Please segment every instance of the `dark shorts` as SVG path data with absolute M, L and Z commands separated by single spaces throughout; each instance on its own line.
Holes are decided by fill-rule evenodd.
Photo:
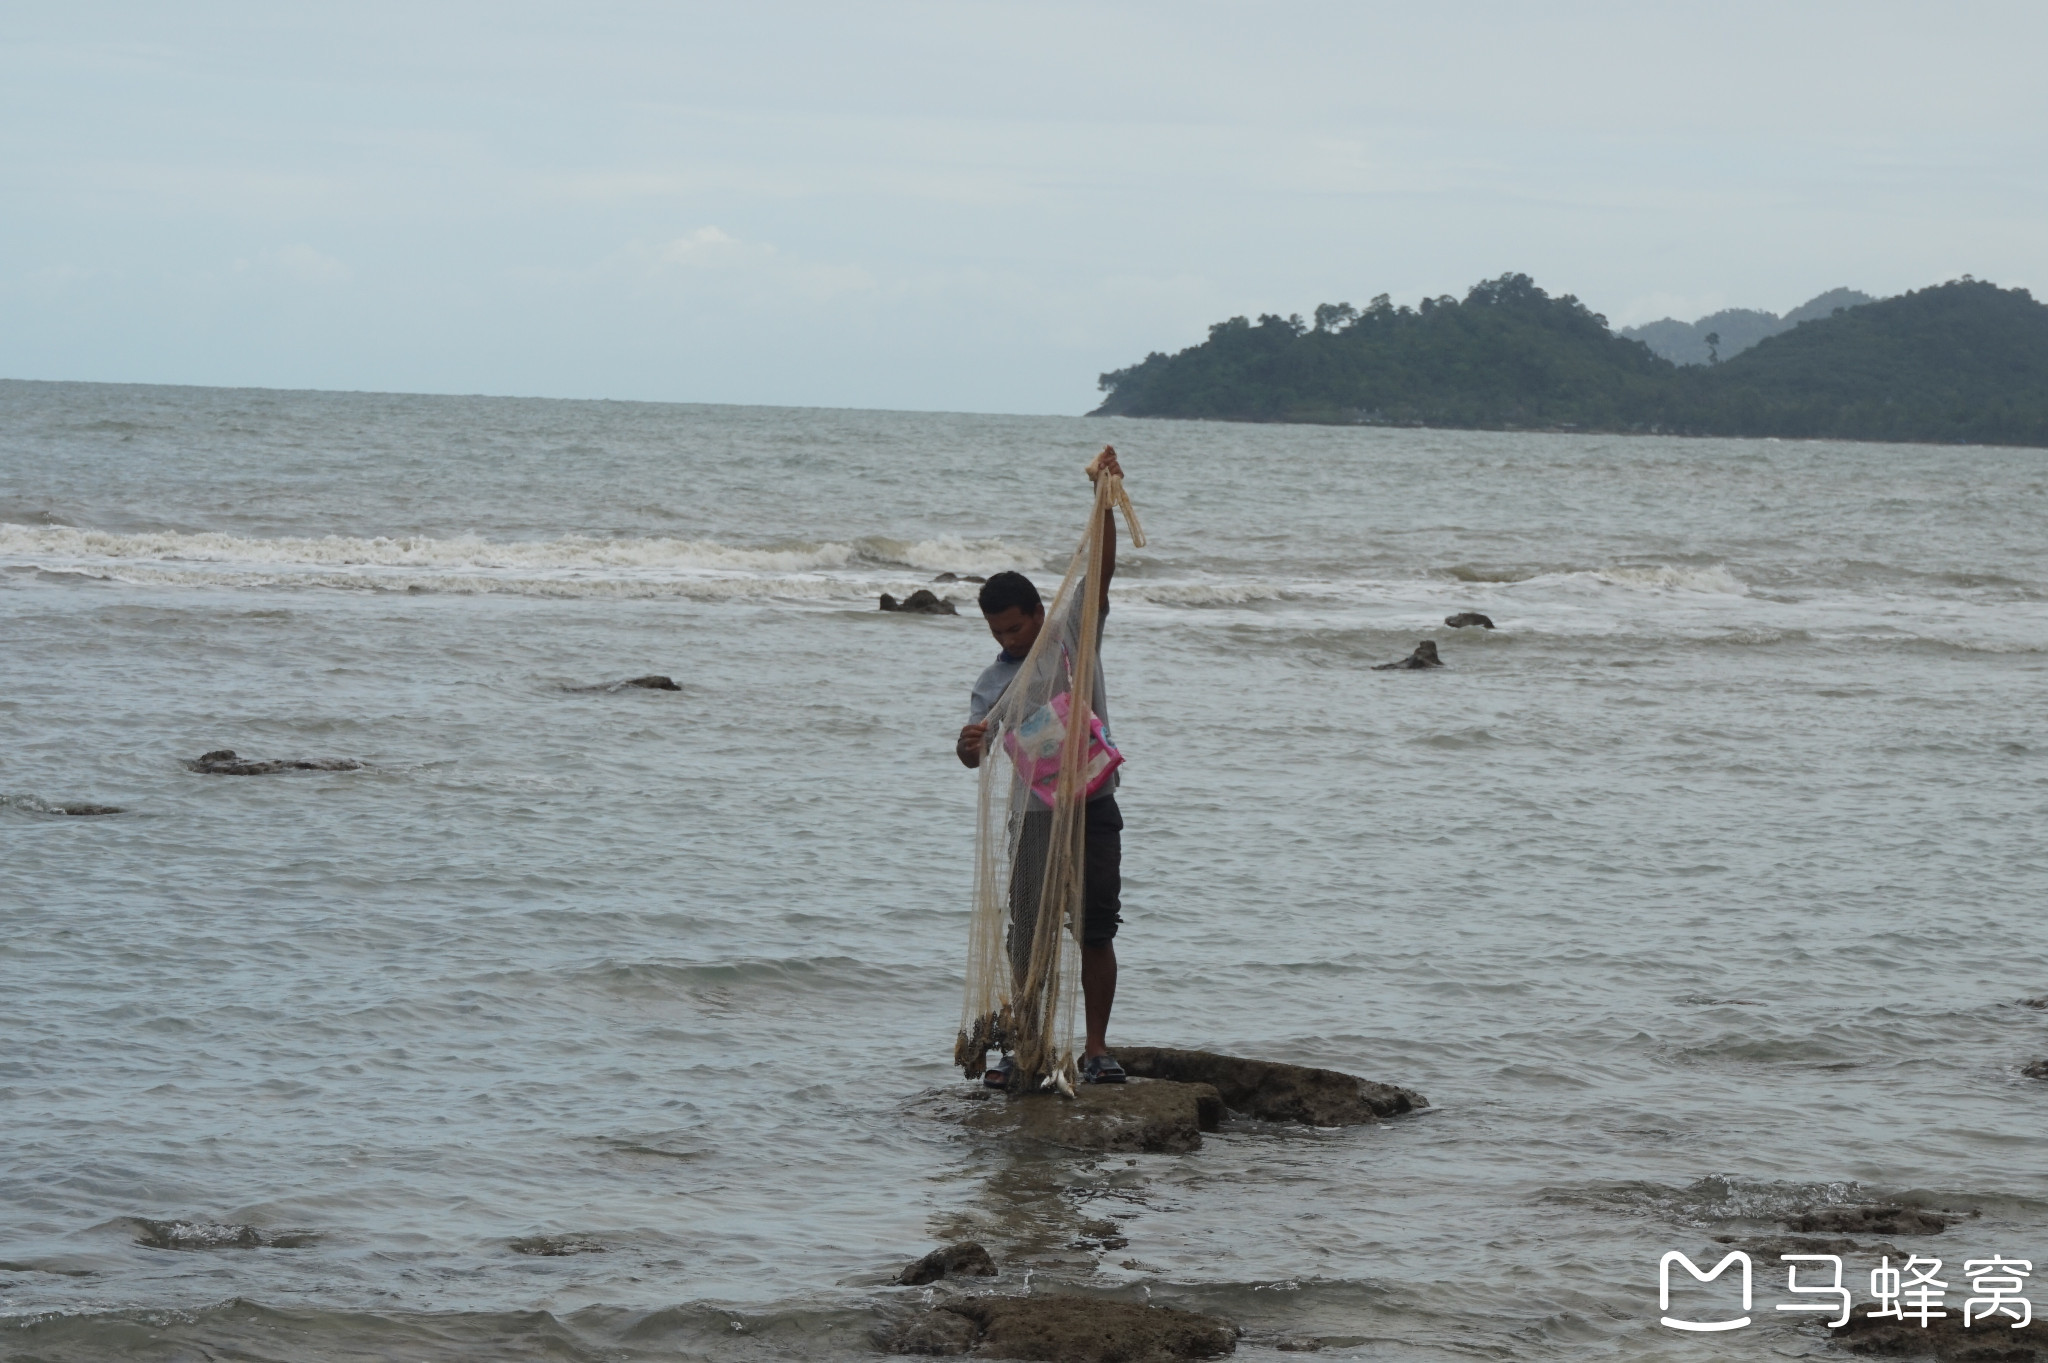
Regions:
M 1085 813 L 1083 885 L 1084 913 L 1083 941 L 1090 946 L 1110 942 L 1120 927 L 1121 834 L 1124 824 L 1114 795 L 1088 802 Z M 1026 812 L 1011 884 L 1011 913 L 1013 925 L 1029 922 L 1037 903 L 1053 815 L 1051 810 Z M 1014 925 L 1011 944 L 1013 961 L 1022 960 L 1024 953 L 1018 952 Z

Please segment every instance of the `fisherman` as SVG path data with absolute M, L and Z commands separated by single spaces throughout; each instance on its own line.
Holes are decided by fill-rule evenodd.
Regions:
M 1087 800 L 1084 820 L 1083 915 L 1081 978 L 1087 1028 L 1080 1078 L 1087 1083 L 1123 1083 L 1127 1076 L 1106 1045 L 1106 1032 L 1114 1000 L 1118 970 L 1114 942 L 1120 923 L 1120 869 L 1122 818 L 1115 796 L 1115 774 Z M 979 591 L 978 604 L 1001 653 L 973 682 L 969 722 L 960 730 L 955 753 L 966 768 L 978 768 L 986 750 L 988 715 L 1020 669 L 1046 620 L 1045 606 L 1034 584 L 1020 572 L 1008 571 L 992 575 Z M 1031 930 L 1053 814 L 1049 808 L 1026 813 L 1011 885 L 1012 935 L 1009 946 L 1014 973 L 1020 986 L 1031 951 Z M 1116 533 L 1113 513 L 1106 508 L 1103 514 L 1103 569 L 1098 587 L 1101 619 L 1109 613 L 1108 590 L 1115 566 Z M 1005 1089 L 1015 1080 L 1015 1061 L 1005 1055 L 997 1068 L 985 1071 L 984 1085 Z M 1088 471 L 1092 482 L 1106 473 L 1123 476 L 1113 447 L 1106 446 Z M 1107 735 L 1108 720 L 1098 656 L 1093 708 Z

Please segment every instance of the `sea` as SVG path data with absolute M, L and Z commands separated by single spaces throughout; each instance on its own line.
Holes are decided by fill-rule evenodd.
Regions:
M 2048 1266 L 2048 1083 L 2023 1071 L 2048 1055 L 2048 451 L 11 382 L 0 383 L 0 1350 L 5 1360 L 739 1360 L 877 1358 L 876 1332 L 938 1291 L 1083 1292 L 1227 1315 L 1244 1358 L 1693 1360 L 1828 1355 L 1823 1318 L 1760 1256 L 1748 1326 L 1706 1334 L 1660 1323 L 1729 1317 L 1735 1275 L 1658 1294 L 1663 1255 L 1698 1263 L 1819 1211 L 1875 1203 L 1955 1213 L 1941 1235 L 1863 1237 L 1841 1280 L 1865 1304 L 1877 1248 L 1939 1259 L 1951 1315 L 1993 1256 Z M 1084 462 L 1114 442 L 1149 544 L 1121 547 L 1103 658 L 1123 767 L 1124 921 L 1112 1039 L 1328 1067 L 1419 1090 L 1429 1107 L 1373 1126 L 1321 1129 L 1232 1118 L 1193 1154 L 1092 1155 L 966 1130 L 952 1118 L 976 787 L 952 754 L 973 678 L 996 654 L 962 577 L 1009 569 L 1056 581 L 1086 522 Z M 939 1290 L 893 1285 L 905 1262 L 971 1237 L 1003 1272 Z M 213 776 L 185 764 L 223 747 L 253 760 L 357 761 L 359 768 Z M 956 617 L 878 611 L 923 585 L 960 604 Z M 1432 640 L 1441 669 L 1379 671 Z M 679 690 L 612 687 L 654 673 Z

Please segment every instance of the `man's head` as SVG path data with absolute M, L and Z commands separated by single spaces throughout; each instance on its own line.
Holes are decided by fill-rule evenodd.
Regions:
M 1029 579 L 1013 570 L 992 575 L 979 591 L 978 603 L 993 636 L 1010 659 L 1022 659 L 1035 641 L 1044 620 L 1044 607 L 1038 592 Z

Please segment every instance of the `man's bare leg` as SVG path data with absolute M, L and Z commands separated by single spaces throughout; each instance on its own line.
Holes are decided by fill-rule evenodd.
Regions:
M 1081 975 L 1086 1023 L 1084 1058 L 1107 1054 L 1106 1031 L 1115 998 L 1118 970 L 1113 940 L 1084 945 L 1081 954 Z

